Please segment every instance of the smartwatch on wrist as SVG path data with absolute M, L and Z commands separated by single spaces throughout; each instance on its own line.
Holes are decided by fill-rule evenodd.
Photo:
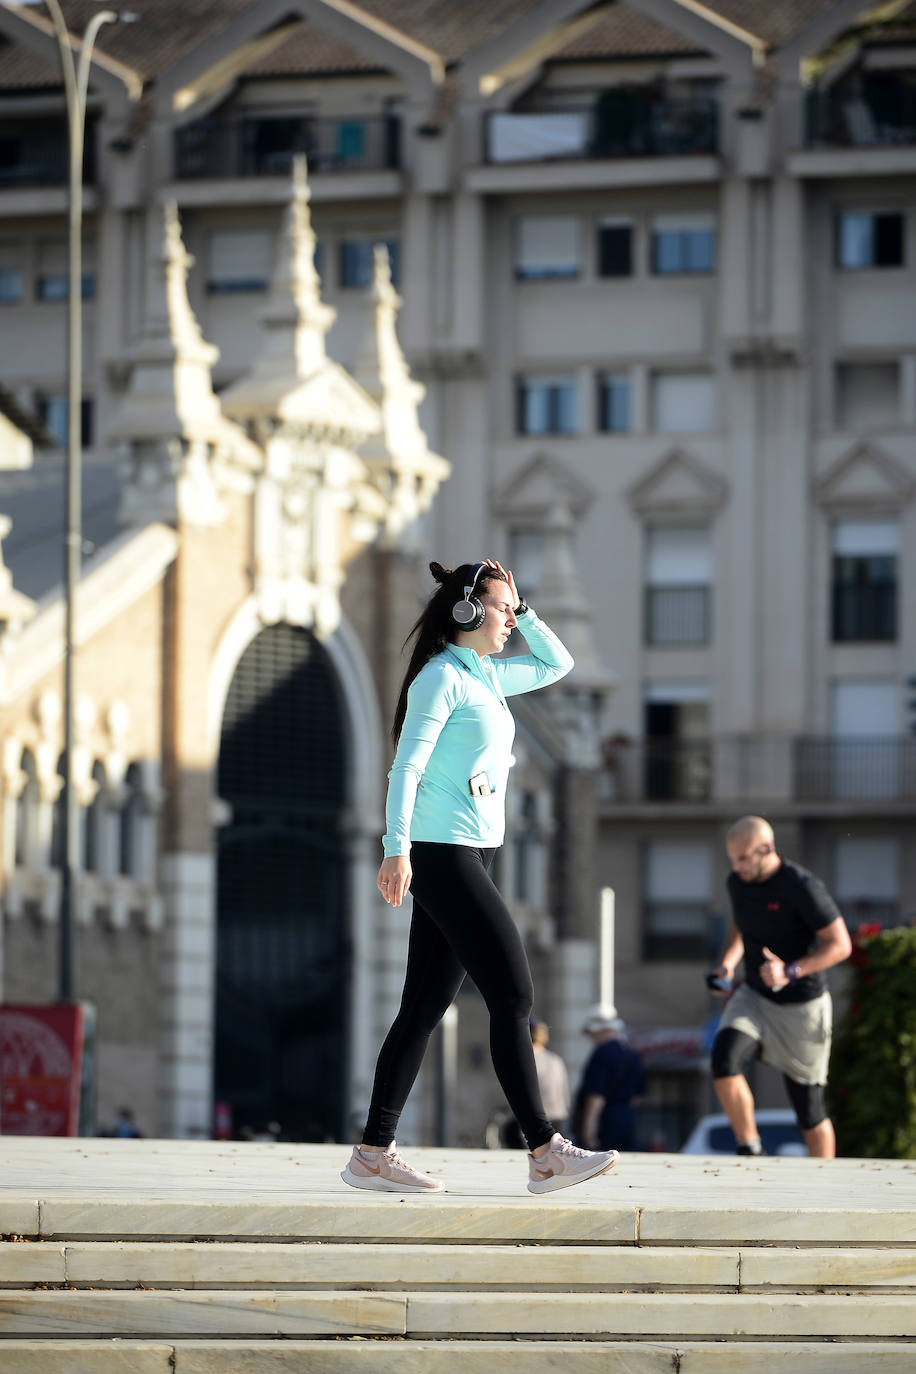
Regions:
M 785 965 L 785 970 L 786 976 L 790 984 L 794 984 L 798 980 L 801 975 L 799 967 L 797 962 L 792 962 Z
M 529 608 L 527 603 L 522 596 L 518 604 L 513 609 L 513 615 L 517 618 L 528 612 Z

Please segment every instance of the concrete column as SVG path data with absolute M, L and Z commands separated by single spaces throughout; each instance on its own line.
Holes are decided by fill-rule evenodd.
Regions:
M 483 345 L 484 293 L 483 273 L 487 259 L 484 230 L 485 210 L 483 199 L 477 195 L 461 192 L 455 196 L 453 204 L 454 230 L 452 249 L 452 328 L 451 347 L 459 353 L 479 354 Z
M 598 996 L 597 943 L 595 939 L 575 938 L 560 940 L 552 953 L 550 965 L 551 971 L 547 1002 L 551 1010 L 551 1047 L 566 1061 L 571 1093 L 575 1094 L 591 1045 L 581 1031 L 587 1008 L 596 1001 Z
M 733 346 L 747 347 L 751 331 L 749 308 L 750 284 L 752 277 L 752 244 L 749 184 L 745 179 L 731 178 L 723 183 L 721 193 L 718 235 L 718 269 L 720 288 L 720 327 L 723 337 Z
M 375 909 L 378 898 L 375 883 L 379 854 L 379 839 L 375 827 L 368 831 L 354 816 L 351 828 L 345 828 L 347 903 L 350 914 L 350 942 L 351 958 L 349 983 L 348 1030 L 349 1054 L 347 1098 L 347 1117 L 355 1132 L 362 1130 L 370 1098 L 376 1058 L 380 1044 L 373 1010 L 376 999 L 373 951 L 374 947 L 373 930 Z
M 215 860 L 211 853 L 169 853 L 162 858 L 162 872 L 165 919 L 162 968 L 162 1016 L 160 1128 L 164 1136 L 183 1138 L 210 1138 L 212 1118 L 214 988 L 216 953 L 215 905 Z
M 900 357 L 900 425 L 906 428 L 916 427 L 916 354 L 906 353 Z
M 771 303 L 770 330 L 774 343 L 793 352 L 800 351 L 804 340 L 807 292 L 806 287 L 809 268 L 805 252 L 804 188 L 799 180 L 786 176 L 774 178 L 772 185 L 772 208 L 769 250 L 770 256 Z

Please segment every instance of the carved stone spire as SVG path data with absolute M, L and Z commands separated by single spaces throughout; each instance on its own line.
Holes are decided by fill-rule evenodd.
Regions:
M 226 412 L 243 421 L 261 422 L 271 429 L 286 423 L 303 430 L 321 431 L 338 437 L 348 444 L 359 443 L 379 428 L 380 420 L 377 409 L 344 369 L 327 357 L 326 336 L 336 317 L 336 311 L 321 300 L 320 281 L 314 262 L 316 242 L 310 215 L 310 197 L 305 156 L 294 158 L 291 197 L 284 213 L 268 298 L 260 315 L 261 345 L 251 370 L 221 395 Z
M 375 245 L 373 280 L 367 294 L 368 318 L 353 375 L 382 410 L 382 431 L 367 442 L 362 451 L 373 480 L 387 501 L 385 535 L 400 538 L 405 528 L 429 507 L 441 483 L 449 476 L 450 466 L 446 460 L 431 451 L 417 415 L 426 389 L 412 378 L 397 336 L 396 321 L 402 302 L 392 283 L 387 245 Z
M 5 641 L 7 630 L 15 630 L 35 615 L 36 605 L 32 599 L 14 589 L 11 570 L 5 565 L 0 549 L 0 642 Z M 8 515 L 0 514 L 0 544 L 6 539 L 12 527 L 12 521 Z
M 127 518 L 174 520 L 179 514 L 197 523 L 211 523 L 223 517 L 215 483 L 214 462 L 229 461 L 248 469 L 257 465 L 259 455 L 239 428 L 226 420 L 212 386 L 211 369 L 220 351 L 204 340 L 187 296 L 187 276 L 193 261 L 182 241 L 177 205 L 169 201 L 164 208 L 162 245 L 151 266 L 146 319 L 142 337 L 129 356 L 133 371 L 109 438 L 122 456 L 124 487 L 123 512 Z
M 536 597 L 537 610 L 547 622 L 556 626 L 575 661 L 572 671 L 551 689 L 545 705 L 564 734 L 567 760 L 571 765 L 589 770 L 598 767 L 601 761 L 601 736 L 603 705 L 617 683 L 617 677 L 605 668 L 596 654 L 592 612 L 574 558 L 575 518 L 567 502 L 560 498 L 544 520 L 545 559 Z
M 326 335 L 336 319 L 336 310 L 321 300 L 320 280 L 315 264 L 316 237 L 311 223 L 310 200 L 306 158 L 302 155 L 293 158 L 291 199 L 285 211 L 279 238 L 277 256 L 268 299 L 260 315 L 266 343 L 255 365 L 255 373 L 267 374 L 278 369 L 285 370 L 293 358 L 296 377 L 305 378 L 318 371 L 326 360 Z

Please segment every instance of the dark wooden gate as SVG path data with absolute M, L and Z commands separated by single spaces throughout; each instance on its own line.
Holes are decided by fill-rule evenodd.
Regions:
M 344 903 L 344 865 L 339 836 L 347 766 L 342 702 L 334 669 L 326 651 L 309 631 L 279 624 L 261 632 L 242 655 L 230 688 L 223 717 L 218 772 L 218 794 L 232 808 L 231 822 L 218 831 L 215 1100 L 231 1104 L 236 1135 L 268 1131 L 275 1122 L 286 1140 L 340 1139 L 343 1127 L 347 948 Z

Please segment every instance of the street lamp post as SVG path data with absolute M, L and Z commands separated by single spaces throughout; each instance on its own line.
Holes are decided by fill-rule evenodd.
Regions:
M 69 147 L 69 225 L 67 366 L 66 531 L 64 550 L 65 613 L 64 644 L 64 801 L 63 809 L 59 965 L 59 1001 L 74 1001 L 74 911 L 75 877 L 78 866 L 78 814 L 74 784 L 73 756 L 75 737 L 74 653 L 74 616 L 76 588 L 79 580 L 82 538 L 81 517 L 82 460 L 81 437 L 82 381 L 82 183 L 86 108 L 92 49 L 101 26 L 128 18 L 110 10 L 99 11 L 89 22 L 75 63 L 69 34 L 58 0 L 46 0 L 58 43 L 66 100 Z

